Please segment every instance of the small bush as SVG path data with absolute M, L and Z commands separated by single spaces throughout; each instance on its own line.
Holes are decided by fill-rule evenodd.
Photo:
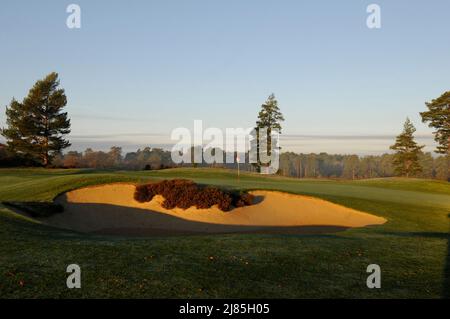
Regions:
M 254 197 L 252 194 L 246 193 L 240 193 L 236 200 L 236 207 L 241 207 L 245 206 L 252 205 L 254 201 Z
M 137 188 L 136 189 L 134 194 L 134 198 L 139 202 L 145 202 L 150 201 L 153 196 L 151 197 L 150 197 L 147 186 L 145 185 L 139 185 L 135 187 Z
M 149 184 L 136 186 L 134 197 L 137 202 L 148 202 L 152 200 L 155 195 L 160 195 L 164 197 L 163 207 L 167 209 L 172 209 L 176 207 L 184 209 L 194 206 L 199 209 L 205 209 L 217 205 L 223 211 L 228 211 L 235 207 L 241 207 L 253 204 L 253 195 L 245 192 L 235 193 L 227 192 L 215 187 L 197 185 L 193 181 L 180 179 L 166 180 L 160 182 Z

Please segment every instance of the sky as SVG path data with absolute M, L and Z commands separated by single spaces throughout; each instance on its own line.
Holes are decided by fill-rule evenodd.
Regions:
M 86 148 L 105 149 L 112 145 L 122 146 L 127 151 L 148 145 L 169 147 L 171 130 L 180 127 L 193 128 L 193 120 L 203 120 L 204 127 L 233 128 L 254 126 L 260 106 L 271 93 L 275 93 L 284 116 L 282 143 L 283 151 L 379 154 L 387 151 L 408 116 L 416 126 L 419 140 L 430 152 L 434 147 L 432 130 L 421 122 L 419 112 L 425 110 L 425 103 L 450 90 L 450 0 L 412 1 L 349 0 L 345 1 L 227 0 L 104 1 L 56 0 L 27 1 L 21 0 L 1 0 L 0 8 L 0 127 L 5 125 L 4 108 L 14 98 L 22 100 L 35 81 L 54 71 L 58 72 L 68 98 L 67 110 L 72 123 L 72 149 L 82 150 Z M 369 29 L 366 24 L 367 5 L 377 3 L 381 9 L 381 29 Z M 66 7 L 73 2 L 81 7 L 81 29 L 68 29 Z

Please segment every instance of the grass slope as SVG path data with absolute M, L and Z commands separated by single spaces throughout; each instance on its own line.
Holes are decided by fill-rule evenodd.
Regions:
M 60 193 L 83 186 L 113 182 L 142 182 L 170 178 L 189 178 L 197 182 L 241 189 L 269 189 L 316 196 L 350 207 L 388 218 L 389 222 L 383 226 L 353 230 L 327 235 L 245 235 L 185 236 L 165 238 L 123 238 L 86 235 L 46 227 L 0 206 L 0 297 L 54 298 L 101 297 L 176 298 L 234 298 L 238 297 L 311 298 L 336 297 L 362 298 L 419 297 L 429 298 L 450 297 L 450 259 L 449 236 L 450 188 L 449 183 L 411 179 L 381 179 L 351 182 L 322 180 L 302 180 L 278 177 L 267 177 L 254 174 L 242 174 L 238 181 L 234 171 L 214 169 L 179 169 L 151 172 L 124 172 L 81 170 L 4 169 L 0 171 L 0 201 L 50 201 Z M 366 287 L 366 266 L 373 263 L 380 264 L 382 271 L 382 289 L 371 290 Z M 80 264 L 82 271 L 82 289 L 66 289 L 66 266 L 72 263 Z

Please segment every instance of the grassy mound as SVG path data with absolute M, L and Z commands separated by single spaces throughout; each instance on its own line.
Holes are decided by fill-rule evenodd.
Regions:
M 178 179 L 172 180 L 165 180 L 155 183 L 137 186 L 134 197 L 138 202 L 148 202 L 152 200 L 155 195 L 161 195 L 165 198 L 162 206 L 167 209 L 172 209 L 176 207 L 184 209 L 194 206 L 199 209 L 205 209 L 217 205 L 223 211 L 228 211 L 235 207 L 240 207 L 252 205 L 254 199 L 253 195 L 246 192 L 235 192 L 225 191 L 215 187 L 199 185 L 190 180 Z

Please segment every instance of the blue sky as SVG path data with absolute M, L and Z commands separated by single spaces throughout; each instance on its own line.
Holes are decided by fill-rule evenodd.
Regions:
M 248 127 L 254 124 L 259 107 L 270 93 L 275 92 L 285 119 L 283 134 L 300 137 L 296 140 L 291 138 L 284 149 L 366 154 L 383 152 L 392 141 L 389 137 L 399 132 L 406 117 L 410 117 L 415 124 L 422 142 L 432 149 L 431 129 L 421 123 L 418 113 L 424 109 L 424 103 L 450 89 L 450 18 L 450 4 L 449 0 L 415 1 L 398 0 L 394 1 L 260 1 L 215 0 L 169 1 L 41 1 L 3 0 L 0 5 L 0 127 L 5 123 L 4 107 L 14 97 L 22 99 L 36 80 L 53 71 L 58 72 L 68 97 L 67 109 L 72 119 L 71 139 L 76 149 L 91 146 L 101 149 L 116 143 L 128 149 L 147 144 L 168 144 L 171 130 L 177 127 L 192 127 L 194 119 L 203 119 L 205 127 Z M 66 8 L 71 2 L 81 6 L 82 29 L 68 29 L 66 25 Z M 366 25 L 366 8 L 372 2 L 381 6 L 382 29 L 368 29 Z

